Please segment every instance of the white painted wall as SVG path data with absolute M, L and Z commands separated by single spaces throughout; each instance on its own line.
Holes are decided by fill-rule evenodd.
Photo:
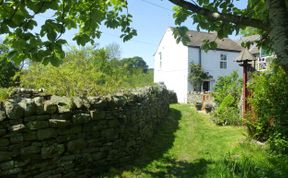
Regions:
M 201 50 L 201 57 L 202 55 L 201 62 L 202 68 L 203 68 L 205 72 L 209 72 L 209 75 L 213 76 L 214 80 L 210 82 L 210 89 L 214 90 L 213 89 L 215 83 L 219 77 L 228 75 L 232 73 L 233 71 L 237 71 L 240 77 L 242 76 L 242 67 L 240 67 L 238 63 L 234 61 L 236 58 L 240 53 L 241 52 L 236 52 L 217 50 L 211 50 L 207 51 L 207 53 L 203 50 Z M 199 64 L 199 48 L 195 48 L 189 47 L 189 64 L 193 63 L 198 64 Z M 227 68 L 225 69 L 220 69 L 220 58 L 221 54 L 225 54 L 227 57 Z M 192 87 L 190 83 L 189 82 L 188 90 L 192 92 Z
M 219 77 L 224 76 L 230 75 L 233 71 L 237 71 L 240 77 L 241 75 L 242 77 L 242 69 L 237 62 L 235 62 L 236 57 L 241 53 L 239 52 L 219 51 L 212 50 L 205 53 L 204 51 L 202 54 L 202 65 L 203 69 L 207 72 L 209 72 L 209 75 L 213 76 L 214 81 L 212 82 L 211 83 L 211 89 L 213 90 L 214 85 L 217 80 Z M 227 57 L 227 68 L 225 69 L 220 69 L 220 58 L 221 54 L 225 54 Z
M 213 79 L 217 79 L 221 76 L 225 76 L 230 74 L 231 72 L 236 71 L 237 71 L 239 75 L 242 75 L 241 69 L 242 69 L 237 62 L 235 62 L 236 57 L 241 53 L 239 52 L 235 52 L 212 50 L 214 51 L 208 51 L 207 53 L 203 52 L 202 55 L 202 66 L 207 72 L 215 78 Z M 225 69 L 220 69 L 220 58 L 221 54 L 223 54 L 227 56 L 227 68 Z
M 199 48 L 195 48 L 189 47 L 188 50 L 188 64 L 187 64 L 189 68 L 189 65 L 193 63 L 194 64 L 199 64 Z M 191 82 L 188 81 L 188 92 L 191 91 L 193 91 L 193 87 L 191 83 Z M 189 72 L 188 70 L 188 74 L 189 76 Z
M 176 92 L 179 103 L 187 103 L 187 97 L 188 91 L 192 91 L 192 87 L 188 79 L 189 64 L 194 63 L 199 65 L 199 48 L 188 47 L 183 45 L 182 43 L 177 44 L 172 31 L 169 27 L 165 33 L 161 41 L 157 50 L 154 55 L 154 82 L 156 83 L 163 82 L 169 90 L 172 90 Z M 228 75 L 235 70 L 237 71 L 240 76 L 242 76 L 242 68 L 234 61 L 236 57 L 241 53 L 239 52 L 234 52 L 215 50 L 211 50 L 206 53 L 201 49 L 201 57 L 202 55 L 201 65 L 205 72 L 209 72 L 209 74 L 213 76 L 214 81 L 210 81 L 210 89 L 212 89 L 217 79 L 222 76 Z M 227 69 L 220 69 L 220 58 L 221 54 L 227 55 Z M 162 56 L 162 64 L 160 67 L 160 53 Z
M 187 103 L 188 75 L 188 48 L 181 43 L 177 44 L 175 39 L 173 36 L 173 31 L 169 28 L 164 35 L 154 56 L 154 82 L 156 83 L 160 82 L 164 82 L 167 88 L 176 92 L 178 100 L 178 102 L 183 103 Z M 162 55 L 162 65 L 160 68 L 160 52 Z
M 199 48 L 194 47 L 196 48 L 194 48 L 190 47 L 189 46 L 188 51 L 189 64 L 193 63 L 195 64 L 199 64 Z

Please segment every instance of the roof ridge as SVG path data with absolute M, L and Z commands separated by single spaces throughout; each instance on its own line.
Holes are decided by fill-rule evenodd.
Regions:
M 190 32 L 195 32 L 204 33 L 208 34 L 206 33 L 211 34 L 217 34 L 216 30 L 215 32 L 208 32 L 195 30 L 191 30 L 189 29 Z
M 217 34 L 216 30 L 215 32 L 209 32 L 201 31 L 190 29 L 188 29 L 188 33 L 190 31 L 191 32 L 195 32 L 204 33 L 208 34 L 206 33 L 211 34 Z M 170 27 L 172 26 L 168 27 L 171 29 L 175 29 L 177 27 Z
M 190 40 L 190 42 L 188 42 L 187 46 L 191 46 L 200 47 L 203 45 L 203 41 L 207 40 L 212 41 L 214 41 L 218 44 L 217 49 L 219 49 L 231 51 L 236 51 L 241 52 L 242 48 L 242 47 L 233 40 L 228 37 L 220 39 L 217 34 L 217 32 L 204 32 L 196 30 L 192 30 L 188 29 L 187 34 L 189 36 Z M 172 30 L 176 28 L 174 27 L 168 27 Z

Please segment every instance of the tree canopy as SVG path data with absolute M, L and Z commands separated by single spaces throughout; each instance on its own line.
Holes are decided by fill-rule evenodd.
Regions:
M 136 30 L 130 26 L 132 16 L 128 12 L 127 1 L 123 0 L 84 0 L 82 1 L 74 0 L 6 0 L 0 0 L 0 35 L 5 35 L 6 37 L 4 43 L 9 45 L 10 49 L 8 57 L 17 63 L 19 63 L 28 58 L 34 61 L 37 61 L 45 63 L 51 63 L 54 65 L 58 65 L 61 59 L 63 59 L 65 55 L 62 46 L 67 43 L 65 39 L 61 38 L 63 33 L 67 30 L 73 29 L 77 29 L 78 33 L 73 38 L 78 44 L 83 46 L 89 42 L 94 43 L 94 39 L 100 37 L 101 33 L 99 29 L 101 24 L 104 24 L 106 27 L 114 29 L 119 28 L 122 32 L 121 38 L 125 41 L 129 40 L 136 34 Z M 38 24 L 35 17 L 44 13 L 52 14 L 50 18 L 47 18 L 38 32 L 36 28 Z
M 234 32 L 239 33 L 240 30 L 249 27 L 254 28 L 253 32 L 261 35 L 261 38 L 256 42 L 260 46 L 264 46 L 273 49 L 277 55 L 279 61 L 287 73 L 288 71 L 288 4 L 288 0 L 247 0 L 247 7 L 242 9 L 237 7 L 234 0 L 168 0 L 178 6 L 174 8 L 174 14 L 175 24 L 179 26 L 175 33 L 175 34 L 184 40 L 188 38 L 183 38 L 183 34 L 188 30 L 180 25 L 188 18 L 193 18 L 193 22 L 197 24 L 197 29 L 205 29 L 209 31 L 216 31 L 220 39 L 226 37 Z
M 135 57 L 129 58 L 123 58 L 121 61 L 122 64 L 125 68 L 126 66 L 128 70 L 140 69 L 141 70 L 144 72 L 147 72 L 148 68 L 148 66 L 145 61 L 144 61 L 142 57 L 136 56 Z
M 128 13 L 128 4 L 127 0 L 84 0 L 82 1 L 72 0 L 0 0 L 0 35 L 6 35 L 5 43 L 11 47 L 8 57 L 19 63 L 27 58 L 45 63 L 59 64 L 59 59 L 64 58 L 64 53 L 62 47 L 67 41 L 60 36 L 67 30 L 74 29 L 78 29 L 78 33 L 73 38 L 78 44 L 83 46 L 89 42 L 94 43 L 94 39 L 101 36 L 100 25 L 103 24 L 109 28 L 115 29 L 119 28 L 122 32 L 121 38 L 126 41 L 137 35 L 136 30 L 131 27 L 132 16 Z M 238 8 L 235 4 L 235 0 L 168 0 L 176 5 L 174 15 L 175 23 L 178 27 L 175 33 L 185 40 L 183 37 L 187 28 L 180 26 L 187 18 L 192 18 L 198 29 L 205 29 L 209 31 L 217 31 L 219 38 L 224 38 L 236 31 L 237 33 L 242 29 L 249 27 L 255 28 L 257 33 L 261 35 L 261 39 L 257 43 L 273 49 L 277 55 L 281 65 L 284 66 L 286 72 L 288 72 L 288 0 L 247 0 L 247 7 L 242 9 Z M 38 32 L 35 32 L 37 25 L 35 17 L 47 12 L 52 14 L 51 18 L 47 18 Z
M 6 45 L 2 44 L 0 44 L 0 88 L 3 87 L 10 87 L 15 84 L 15 80 L 14 82 L 13 77 L 18 70 L 18 69 L 14 63 L 8 60 L 7 59 L 6 55 L 7 57 L 8 48 Z
M 134 65 L 130 66 L 130 61 L 117 59 L 109 59 L 109 50 L 105 48 L 85 47 L 86 48 L 79 49 L 75 48 L 68 52 L 60 65 L 56 67 L 49 64 L 45 66 L 37 62 L 33 62 L 28 68 L 23 69 L 20 73 L 20 85 L 21 87 L 38 89 L 43 87 L 47 93 L 60 95 L 73 96 L 77 95 L 80 96 L 86 95 L 95 96 L 99 94 L 106 94 L 137 87 L 144 87 L 153 83 L 153 72 L 151 71 L 145 72 Z

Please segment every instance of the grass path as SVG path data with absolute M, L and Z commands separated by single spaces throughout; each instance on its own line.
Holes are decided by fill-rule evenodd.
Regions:
M 194 161 L 198 159 L 211 159 L 215 160 L 220 158 L 233 147 L 239 143 L 239 141 L 244 139 L 244 132 L 243 128 L 231 127 L 220 127 L 211 122 L 208 115 L 200 114 L 196 112 L 191 106 L 187 105 L 174 105 L 173 108 L 180 110 L 182 115 L 181 120 L 179 120 L 179 129 L 175 133 L 175 139 L 174 146 L 169 151 L 169 155 L 174 155 L 176 159 L 190 162 Z
M 169 178 L 178 177 L 182 178 L 205 177 L 246 177 L 266 175 L 266 171 L 271 172 L 270 168 L 263 151 L 257 147 L 249 145 L 241 146 L 245 141 L 245 129 L 241 127 L 233 127 L 227 126 L 223 127 L 217 126 L 211 122 L 208 115 L 202 113 L 198 113 L 189 105 L 181 105 L 177 104 L 171 106 L 171 112 L 169 116 L 163 123 L 149 144 L 146 145 L 143 152 L 131 167 L 120 170 L 118 169 L 111 169 L 107 175 L 102 177 L 114 177 L 137 178 L 158 178 L 165 177 Z M 224 161 L 224 157 L 233 152 L 237 157 L 236 161 L 232 160 L 230 163 Z M 238 172 L 237 176 L 225 165 L 229 163 L 233 171 Z M 244 155 L 244 160 L 240 156 Z M 253 161 L 250 162 L 250 156 Z M 245 157 L 249 158 L 248 162 Z M 254 175 L 255 169 L 257 173 Z M 263 164 L 265 164 L 262 170 Z

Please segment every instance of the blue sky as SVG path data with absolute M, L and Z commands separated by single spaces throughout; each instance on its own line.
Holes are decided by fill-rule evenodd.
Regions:
M 122 57 L 128 57 L 139 56 L 143 58 L 152 69 L 153 67 L 153 55 L 156 50 L 161 39 L 164 33 L 168 27 L 175 26 L 174 24 L 173 13 L 172 9 L 174 5 L 167 0 L 128 0 L 128 5 L 129 11 L 133 16 L 133 21 L 132 26 L 137 29 L 138 35 L 131 40 L 127 42 L 123 43 L 119 37 L 120 35 L 119 31 L 115 30 L 111 30 L 103 28 L 102 33 L 103 31 L 102 37 L 97 41 L 101 46 L 105 46 L 110 43 L 114 42 L 118 43 L 121 47 Z M 196 26 L 191 24 L 193 23 L 192 19 L 188 19 L 185 24 L 189 29 L 196 30 Z M 242 1 L 236 1 L 238 7 L 242 7 L 242 8 L 246 5 L 247 1 L 240 0 Z
M 99 43 L 100 47 L 104 47 L 112 43 L 116 43 L 120 45 L 122 58 L 128 57 L 139 56 L 143 58 L 149 66 L 151 68 L 153 68 L 153 55 L 156 50 L 161 39 L 164 33 L 168 27 L 175 26 L 174 24 L 173 13 L 172 9 L 174 5 L 167 0 L 128 0 L 128 7 L 129 13 L 133 15 L 133 21 L 132 25 L 137 31 L 138 35 L 131 40 L 127 42 L 123 43 L 119 36 L 121 35 L 120 30 L 113 30 L 105 28 L 104 26 L 101 28 L 102 32 L 102 37 L 99 39 L 95 39 L 96 43 Z M 72 41 L 73 33 L 76 33 L 76 30 L 65 32 L 63 37 L 68 41 L 69 45 L 76 46 L 76 42 Z M 189 19 L 185 24 L 189 29 L 196 30 L 196 26 L 192 24 L 192 19 Z M 48 15 L 44 14 L 37 20 L 39 25 Z M 238 5 L 243 7 L 247 2 L 242 0 L 239 2 L 238 0 Z
M 122 57 L 129 57 L 138 56 L 142 57 L 151 68 L 153 68 L 153 55 L 156 50 L 161 39 L 164 33 L 169 26 L 174 26 L 173 13 L 172 8 L 173 4 L 166 0 L 162 1 L 158 0 L 128 0 L 128 5 L 129 11 L 133 16 L 133 21 L 132 26 L 137 29 L 137 33 L 138 35 L 128 42 L 122 43 L 122 40 L 118 37 L 120 33 L 119 32 L 107 29 L 103 29 L 103 34 L 99 42 L 101 46 L 105 46 L 112 42 L 118 43 L 121 47 Z M 192 24 L 188 27 L 191 28 Z
M 151 68 L 153 68 L 153 55 L 156 50 L 161 39 L 164 33 L 168 27 L 174 26 L 173 13 L 172 9 L 174 5 L 167 0 L 128 0 L 128 9 L 129 13 L 133 15 L 133 20 L 132 25 L 137 31 L 137 36 L 130 40 L 124 43 L 120 37 L 121 34 L 119 30 L 106 29 L 103 25 L 100 31 L 102 31 L 102 35 L 100 39 L 95 39 L 96 43 L 99 43 L 100 47 L 104 47 L 112 43 L 116 43 L 120 45 L 121 53 L 122 58 L 128 57 L 139 56 L 143 58 L 149 66 Z M 68 41 L 69 45 L 76 46 L 76 42 L 72 41 L 73 35 L 77 30 L 73 30 L 65 33 L 63 37 Z M 42 20 L 43 21 L 45 17 L 50 17 L 45 13 L 44 16 L 40 16 L 38 22 Z M 191 25 L 187 26 L 191 29 L 196 29 Z M 190 24 L 192 24 L 192 20 L 189 20 Z

